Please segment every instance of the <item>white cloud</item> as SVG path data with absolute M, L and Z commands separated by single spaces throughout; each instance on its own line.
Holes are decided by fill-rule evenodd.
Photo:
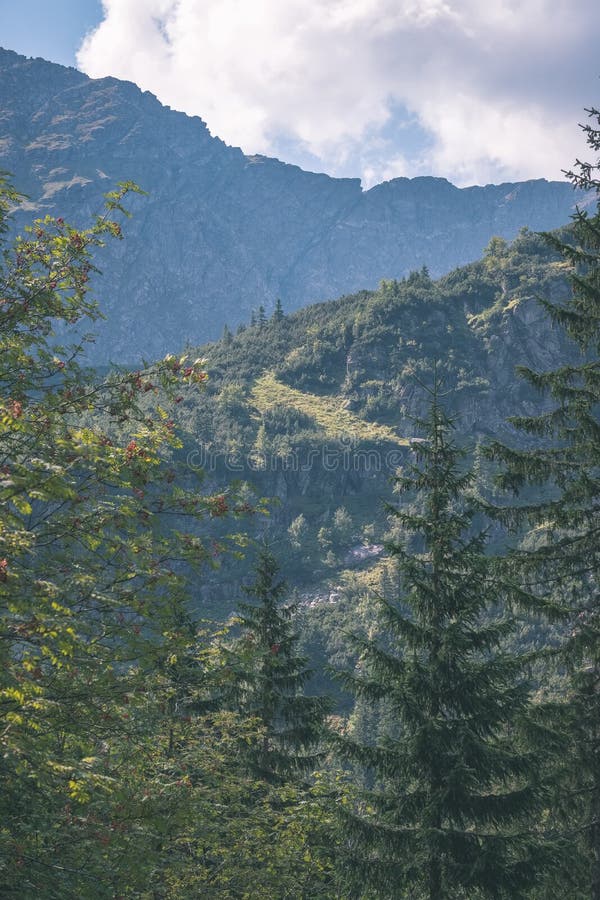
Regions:
M 585 146 L 577 126 L 583 107 L 597 100 L 597 46 L 600 35 L 600 8 L 595 0 L 419 0 L 225 0 L 104 0 L 104 20 L 79 49 L 78 64 L 93 77 L 109 75 L 132 80 L 176 109 L 202 116 L 214 134 L 250 153 L 278 154 L 284 146 L 288 162 L 317 158 L 323 169 L 334 174 L 362 174 L 369 183 L 396 174 L 437 174 L 461 184 L 535 177 L 558 178 Z M 405 145 L 401 128 L 392 128 L 400 115 L 416 119 L 427 139 L 421 146 Z

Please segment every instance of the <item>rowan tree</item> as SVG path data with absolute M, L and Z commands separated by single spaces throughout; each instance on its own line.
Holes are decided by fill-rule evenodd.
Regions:
M 75 229 L 58 217 L 40 219 L 12 243 L 7 242 L 8 212 L 21 200 L 4 177 L 0 183 L 0 229 L 5 238 L 0 274 L 0 768 L 3 784 L 0 835 L 0 892 L 9 897 L 114 897 L 115 883 L 126 873 L 132 878 L 148 864 L 141 854 L 130 853 L 144 827 L 130 809 L 121 809 L 132 707 L 165 650 L 177 654 L 179 616 L 190 599 L 185 580 L 195 565 L 210 561 L 217 548 L 206 544 L 203 520 L 228 513 L 235 500 L 204 495 L 189 474 L 178 478 L 176 453 L 181 443 L 166 408 L 188 392 L 198 390 L 206 378 L 201 362 L 171 356 L 138 372 L 116 370 L 102 376 L 82 365 L 86 339 L 80 332 L 101 315 L 91 291 L 94 262 L 106 238 L 120 238 L 125 196 L 138 188 L 128 183 L 107 195 L 106 210 L 88 229 Z

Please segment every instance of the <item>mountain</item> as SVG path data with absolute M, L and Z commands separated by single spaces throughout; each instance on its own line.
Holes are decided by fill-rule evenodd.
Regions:
M 547 230 L 566 223 L 576 200 L 570 185 L 542 180 L 458 189 L 442 178 L 398 178 L 363 192 L 359 179 L 335 179 L 261 156 L 249 156 L 211 136 L 203 120 L 166 108 L 152 95 L 114 77 L 93 80 L 75 70 L 0 49 L 0 167 L 13 173 L 16 186 L 30 196 L 21 216 L 55 214 L 82 225 L 100 208 L 102 195 L 119 181 L 132 179 L 149 193 L 130 202 L 134 217 L 126 226 L 126 239 L 103 254 L 102 307 L 108 317 L 91 352 L 92 361 L 124 361 L 159 356 L 184 344 L 217 338 L 223 326 L 249 320 L 251 311 L 261 304 L 269 311 L 279 296 L 287 311 L 364 288 L 375 288 L 381 279 L 401 278 L 425 265 L 436 277 L 479 256 L 493 235 L 513 238 L 522 226 Z
M 523 446 L 523 435 L 512 431 L 506 420 L 511 415 L 540 413 L 541 397 L 515 374 L 515 366 L 526 364 L 539 371 L 578 360 L 578 353 L 540 308 L 538 296 L 560 303 L 569 296 L 568 266 L 537 234 L 524 231 L 511 243 L 494 240 L 483 258 L 436 280 L 421 272 L 330 302 L 308 306 L 280 320 L 276 317 L 192 351 L 204 357 L 210 377 L 205 390 L 182 398 L 175 417 L 191 436 L 185 449 L 190 473 L 203 469 L 210 489 L 220 493 L 236 480 L 251 483 L 258 495 L 273 498 L 268 518 L 258 516 L 246 525 L 256 536 L 270 540 L 290 582 L 321 617 L 329 607 L 324 600 L 352 581 L 350 616 L 363 580 L 390 576 L 384 560 L 385 541 L 394 537 L 384 504 L 394 500 L 390 478 L 410 459 L 411 445 L 420 433 L 414 419 L 425 414 L 435 366 L 444 383 L 444 404 L 455 420 L 458 441 L 475 454 L 480 492 L 493 497 L 493 472 L 476 448 L 492 435 Z M 230 612 L 249 562 L 229 563 L 199 590 L 210 607 Z

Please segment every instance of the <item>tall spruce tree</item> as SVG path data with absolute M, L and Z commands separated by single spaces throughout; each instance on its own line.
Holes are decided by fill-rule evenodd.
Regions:
M 256 324 L 258 328 L 263 329 L 266 325 L 268 320 L 267 319 L 266 312 L 264 307 L 261 303 L 258 308 L 256 319 Z
M 253 602 L 240 602 L 237 620 L 244 632 L 230 651 L 230 665 L 236 676 L 233 692 L 235 709 L 249 717 L 257 719 L 264 733 L 260 746 L 251 750 L 253 767 L 264 777 L 275 780 L 311 770 L 319 758 L 318 747 L 322 734 L 323 721 L 328 705 L 326 699 L 304 695 L 303 689 L 312 672 L 306 668 L 307 659 L 298 653 L 298 636 L 295 631 L 293 619 L 297 611 L 297 603 L 282 604 L 287 588 L 279 573 L 277 561 L 269 551 L 261 550 L 255 570 L 255 581 L 244 590 Z
M 515 417 L 510 421 L 534 442 L 525 450 L 493 442 L 487 454 L 504 465 L 499 484 L 524 498 L 519 507 L 496 511 L 500 518 L 535 529 L 536 543 L 517 558 L 533 591 L 553 595 L 558 604 L 568 608 L 571 621 L 563 656 L 571 673 L 568 707 L 572 741 L 571 765 L 559 792 L 559 809 L 568 833 L 587 836 L 578 896 L 600 900 L 600 611 L 597 587 L 600 570 L 600 202 L 593 213 L 578 208 L 566 240 L 551 233 L 545 237 L 570 266 L 571 298 L 561 305 L 541 300 L 552 321 L 563 327 L 581 351 L 581 362 L 540 373 L 522 366 L 518 373 L 548 401 L 548 410 L 540 415 Z M 600 159 L 593 163 L 576 162 L 575 171 L 566 173 L 574 186 L 600 197 Z M 583 126 L 590 149 L 597 154 L 600 150 L 600 110 L 589 109 L 590 124 Z
M 496 579 L 494 558 L 486 554 L 486 534 L 473 534 L 473 511 L 465 497 L 474 477 L 464 469 L 463 452 L 452 442 L 452 424 L 441 407 L 437 386 L 433 389 L 427 420 L 420 422 L 425 439 L 412 447 L 417 459 L 397 480 L 397 487 L 413 504 L 390 509 L 407 534 L 406 545 L 395 543 L 388 548 L 398 563 L 403 590 L 397 602 L 379 598 L 380 637 L 353 639 L 360 656 L 357 673 L 341 676 L 347 687 L 360 697 L 381 702 L 388 732 L 368 746 L 338 734 L 333 739 L 342 757 L 363 766 L 373 787 L 363 793 L 362 804 L 345 816 L 348 832 L 349 896 L 445 900 L 451 898 L 524 897 L 544 865 L 545 853 L 526 827 L 539 802 L 536 759 L 521 744 L 518 725 L 528 709 L 529 687 L 522 673 L 522 661 L 503 649 L 516 624 L 503 610 L 507 588 Z
M 271 322 L 276 324 L 280 324 L 284 321 L 285 316 L 281 299 L 277 297 L 273 313 L 271 317 Z

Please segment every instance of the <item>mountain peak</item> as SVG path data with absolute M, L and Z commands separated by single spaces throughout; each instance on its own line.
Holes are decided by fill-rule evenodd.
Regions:
M 126 225 L 126 241 L 108 249 L 98 263 L 106 274 L 96 287 L 108 321 L 103 325 L 93 352 L 95 360 L 158 356 L 189 341 L 196 344 L 219 335 L 223 326 L 249 320 L 251 311 L 261 305 L 270 310 L 279 296 L 287 311 L 401 277 L 426 265 L 434 276 L 477 258 L 494 234 L 512 239 L 523 225 L 544 231 L 566 223 L 576 201 L 569 183 L 529 182 L 460 189 L 440 177 L 397 178 L 362 192 L 360 179 L 337 179 L 261 155 L 248 155 L 212 136 L 203 120 L 165 107 L 153 94 L 113 77 L 92 79 L 74 69 L 0 49 L 0 168 L 13 172 L 16 186 L 29 195 L 26 216 L 56 214 L 84 225 L 102 206 L 102 194 L 118 181 L 135 180 L 149 195 L 132 199 L 133 220 Z

